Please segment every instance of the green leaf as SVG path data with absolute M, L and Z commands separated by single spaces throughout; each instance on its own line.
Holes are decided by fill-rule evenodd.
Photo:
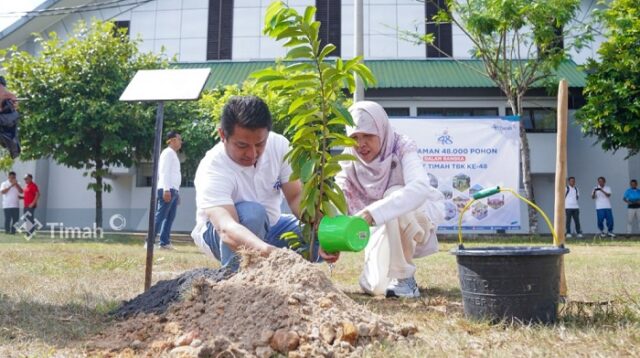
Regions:
M 311 59 L 313 58 L 313 54 L 310 47 L 303 45 L 294 48 L 288 51 L 286 57 L 288 59 L 293 59 L 304 58 Z
M 318 57 L 319 61 L 321 61 L 332 52 L 335 51 L 336 47 L 336 46 L 330 43 L 326 45 L 325 45 Z
M 324 185 L 324 192 L 330 200 L 336 207 L 341 213 L 346 214 L 348 210 L 347 207 L 346 201 L 343 194 L 337 186 L 335 185 L 336 191 L 332 188 L 325 184 Z
M 265 69 L 256 71 L 250 74 L 249 77 L 252 78 L 257 79 L 258 83 L 262 82 L 266 82 L 270 81 L 283 79 L 285 77 L 280 72 L 272 68 L 267 68 Z
M 336 163 L 340 161 L 353 161 L 358 159 L 354 156 L 350 154 L 337 154 L 339 155 L 332 156 L 329 162 Z
M 312 175 L 316 163 L 313 161 L 308 161 L 302 166 L 301 171 L 301 180 L 304 182 L 308 182 Z
M 291 114 L 297 110 L 302 106 L 308 103 L 308 99 L 305 97 L 299 97 L 293 101 L 289 107 L 288 112 L 288 114 Z
M 306 23 L 310 23 L 314 20 L 314 16 L 316 12 L 316 8 L 313 6 L 308 6 L 305 10 L 303 21 Z

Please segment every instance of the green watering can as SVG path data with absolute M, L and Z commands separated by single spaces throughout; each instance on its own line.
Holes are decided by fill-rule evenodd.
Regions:
M 323 250 L 328 253 L 339 252 L 343 251 L 358 252 L 364 249 L 368 242 L 370 234 L 369 224 L 361 217 L 338 215 L 333 217 L 323 217 L 318 228 L 318 237 L 319 243 Z

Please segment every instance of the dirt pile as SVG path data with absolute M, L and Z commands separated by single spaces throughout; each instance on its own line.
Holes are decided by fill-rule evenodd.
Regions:
M 164 313 L 169 307 L 173 303 L 177 301 L 190 291 L 193 285 L 194 281 L 205 279 L 209 281 L 217 282 L 227 278 L 233 274 L 229 271 L 224 269 L 215 269 L 201 268 L 186 272 L 173 279 L 160 281 L 144 293 L 125 303 L 112 313 L 115 317 L 124 318 L 140 313 Z
M 291 357 L 344 356 L 359 355 L 366 346 L 383 340 L 394 341 L 415 334 L 416 328 L 412 325 L 398 327 L 386 322 L 338 290 L 321 270 L 289 250 L 279 250 L 266 259 L 250 253 L 245 253 L 241 271 L 228 279 L 217 282 L 202 278 L 194 281 L 191 290 L 184 300 L 172 304 L 166 312 L 156 313 L 139 313 L 124 321 L 118 322 L 91 344 L 97 349 L 152 356 L 167 354 L 171 356 L 226 357 L 250 356 L 269 357 L 276 353 L 287 354 Z

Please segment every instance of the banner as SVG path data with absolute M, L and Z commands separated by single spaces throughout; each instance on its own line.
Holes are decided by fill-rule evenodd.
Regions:
M 457 230 L 459 215 L 466 203 L 472 200 L 472 195 L 482 189 L 497 186 L 519 190 L 519 122 L 513 117 L 448 118 L 391 118 L 391 124 L 398 133 L 404 134 L 416 141 L 419 153 L 429 177 L 431 185 L 441 191 L 445 197 L 445 222 L 438 228 L 442 231 Z M 492 196 L 478 200 L 464 214 L 462 225 L 463 230 L 520 230 L 520 201 L 510 193 L 499 193 Z

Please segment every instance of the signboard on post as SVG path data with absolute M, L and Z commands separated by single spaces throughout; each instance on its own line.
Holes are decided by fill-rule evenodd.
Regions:
M 158 162 L 160 154 L 164 114 L 164 101 L 197 100 L 202 92 L 210 73 L 210 69 L 162 69 L 160 70 L 142 70 L 138 71 L 121 96 L 119 101 L 157 102 L 153 155 L 152 159 L 153 165 L 152 183 L 149 206 L 148 229 L 146 242 L 147 246 L 147 252 L 145 270 L 145 281 L 144 285 L 145 291 L 149 289 L 151 284 L 153 260 L 153 250 L 155 238 L 155 210 L 157 198 L 156 194 L 158 178 Z
M 497 186 L 519 190 L 519 154 L 520 146 L 518 117 L 507 117 L 453 118 L 442 118 L 391 118 L 391 124 L 398 132 L 408 136 L 416 141 L 419 153 L 429 177 L 431 185 L 441 191 L 445 197 L 445 222 L 438 227 L 440 231 L 458 230 L 459 213 L 474 193 L 486 188 Z M 463 216 L 462 227 L 464 231 L 481 230 L 520 230 L 520 203 L 516 197 L 500 193 L 477 201 Z

